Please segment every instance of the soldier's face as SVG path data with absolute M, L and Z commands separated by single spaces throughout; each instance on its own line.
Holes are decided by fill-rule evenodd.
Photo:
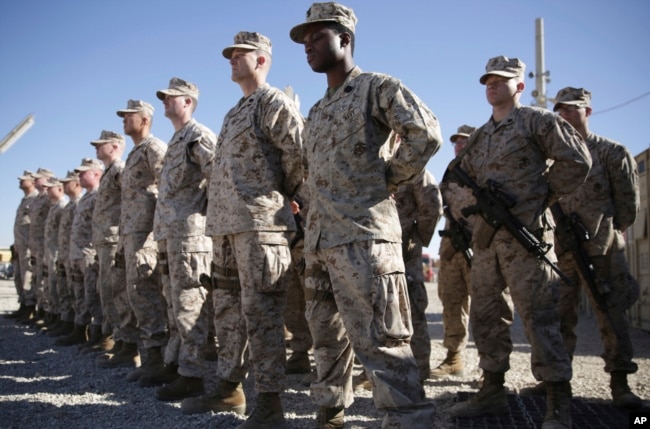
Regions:
M 231 79 L 235 82 L 240 82 L 252 76 L 257 66 L 257 58 L 258 56 L 255 51 L 236 48 L 233 51 L 229 62 L 231 66 Z
M 184 96 L 177 96 L 165 95 L 163 103 L 165 110 L 165 116 L 171 119 L 174 118 L 182 117 L 186 100 Z
M 305 52 L 307 55 L 307 61 L 313 71 L 321 73 L 327 72 L 331 68 L 339 61 L 344 58 L 344 53 L 341 42 L 341 35 L 335 33 L 332 29 L 328 28 L 323 23 L 319 23 L 308 26 L 305 30 L 303 41 Z
M 33 187 L 33 181 L 31 180 L 21 180 L 19 184 L 19 187 L 21 190 L 30 189 Z
M 574 128 L 578 128 L 585 123 L 589 113 L 590 113 L 591 109 L 587 107 L 576 105 L 567 105 L 561 104 L 557 110 L 558 115 L 571 124 Z
M 45 188 L 44 184 L 47 182 L 47 178 L 37 178 L 34 183 L 39 192 L 41 192 L 46 189 Z
M 79 183 L 79 182 L 75 180 L 72 180 L 68 182 L 64 182 L 63 189 L 64 193 L 69 196 L 73 195 L 75 190 Z
M 512 103 L 515 96 L 519 92 L 519 83 L 517 79 L 504 77 L 495 75 L 489 75 L 485 82 L 486 90 L 486 96 L 489 103 L 493 106 L 499 106 L 508 103 Z
M 123 125 L 124 133 L 130 136 L 135 133 L 141 131 L 143 127 L 145 122 L 145 118 L 141 113 L 135 112 L 128 112 L 124 114 L 123 121 Z
M 458 136 L 453 144 L 454 150 L 455 155 L 457 156 L 465 147 L 468 141 L 468 138 L 463 136 Z

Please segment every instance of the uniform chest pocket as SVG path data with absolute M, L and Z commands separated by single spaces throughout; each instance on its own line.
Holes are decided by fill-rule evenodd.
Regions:
M 358 107 L 350 106 L 344 106 L 338 110 L 337 110 L 334 116 L 334 123 L 331 131 L 333 132 L 331 144 L 334 147 L 353 136 L 359 134 L 364 128 L 366 120 L 364 114 Z M 358 140 L 362 141 L 365 139 L 360 139 Z
M 540 152 L 537 148 L 535 143 L 516 133 L 508 135 L 504 135 L 501 143 L 496 143 L 500 146 L 499 151 L 501 161 L 519 169 L 525 169 L 530 166 L 533 162 L 537 162 L 540 158 Z
M 248 113 L 239 115 L 232 116 L 227 119 L 227 124 L 220 134 L 217 144 L 217 150 L 222 153 L 222 149 L 231 152 L 234 150 L 241 150 L 241 148 L 234 147 L 231 142 L 236 141 L 239 143 L 242 138 L 246 138 L 244 134 L 253 129 L 253 124 L 251 115 Z

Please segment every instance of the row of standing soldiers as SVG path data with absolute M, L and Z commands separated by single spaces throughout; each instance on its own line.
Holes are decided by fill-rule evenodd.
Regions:
M 606 369 L 612 376 L 612 396 L 617 406 L 638 407 L 641 401 L 628 388 L 626 375 L 635 371 L 625 311 L 638 298 L 638 286 L 628 272 L 621 234 L 634 220 L 639 202 L 636 165 L 623 146 L 591 134 L 586 127 L 592 95 L 583 89 L 567 88 L 559 92 L 555 108 L 560 115 L 519 105 L 525 66 L 519 59 L 491 58 L 481 79 L 493 111 L 489 122 L 476 130 L 463 125 L 451 138 L 458 151 L 439 188 L 424 166 L 442 143 L 437 119 L 415 94 L 391 76 L 362 72 L 352 61 L 356 17 L 351 9 L 336 3 L 313 3 L 305 22 L 292 28 L 290 38 L 304 46 L 311 69 L 328 76 L 328 90 L 304 121 L 292 99 L 266 83 L 272 51 L 270 39 L 258 33 L 240 32 L 223 53 L 244 96 L 226 115 L 219 136 L 192 118 L 200 94 L 195 84 L 176 78 L 157 94 L 175 131 L 167 145 L 150 134 L 154 106 L 135 99 L 117 113 L 134 145 L 124 163 L 125 137 L 109 130 L 91 142 L 97 153 L 58 181 L 45 168 L 19 177 L 25 195 L 16 220 L 17 286 L 21 302 L 19 320 L 45 325 L 60 345 L 82 344 L 85 351 L 101 351 L 96 363 L 101 367 L 135 366 L 126 378 L 143 386 L 159 386 L 154 393 L 159 400 L 180 400 L 183 413 L 247 410 L 242 382 L 252 368 L 258 395 L 255 411 L 239 428 L 286 427 L 280 396 L 286 385 L 286 373 L 310 371 L 309 350 L 313 350 L 316 372 L 310 386 L 319 428 L 343 427 L 345 409 L 352 403 L 352 364 L 355 356 L 363 366 L 377 407 L 385 412 L 382 427 L 431 428 L 437 410 L 424 396 L 422 381 L 461 374 L 469 311 L 484 378 L 478 395 L 446 411 L 456 417 L 508 412 L 504 379 L 512 346 L 508 331 L 515 308 L 522 318 L 531 347 L 532 370 L 548 400 L 544 428 L 570 427 L 571 364 L 581 282 L 600 288 L 587 288 L 604 337 Z M 439 295 L 443 303 L 447 359 L 432 371 L 429 367 L 430 344 L 425 315 L 427 299 L 422 276 L 422 245 L 428 245 L 444 207 L 447 220 L 440 253 Z M 591 236 L 579 244 L 588 257 L 587 271 L 580 271 L 571 247 L 558 240 L 555 252 L 549 249 L 562 219 L 545 210 L 558 201 L 554 214 L 565 212 Z M 205 344 L 216 335 L 219 341 L 216 389 L 205 394 Z M 284 325 L 292 332 L 290 359 L 286 359 Z M 506 209 L 507 216 L 495 216 L 485 197 Z M 560 286 L 555 253 L 568 281 Z M 510 216 L 521 222 L 513 227 Z

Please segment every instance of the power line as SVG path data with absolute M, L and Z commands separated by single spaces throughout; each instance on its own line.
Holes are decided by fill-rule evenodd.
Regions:
M 592 116 L 612 111 L 625 106 L 641 99 L 649 95 L 650 95 L 650 91 L 647 92 L 621 104 L 611 107 L 607 109 L 592 113 Z

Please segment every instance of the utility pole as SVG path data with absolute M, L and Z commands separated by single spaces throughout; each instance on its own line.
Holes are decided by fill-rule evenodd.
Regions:
M 0 155 L 5 151 L 19 139 L 34 123 L 34 115 L 30 114 L 24 119 L 12 130 L 0 141 Z
M 535 73 L 531 72 L 529 74 L 529 78 L 535 78 L 535 90 L 533 90 L 531 94 L 535 99 L 534 105 L 539 107 L 546 108 L 548 99 L 546 95 L 546 84 L 550 82 L 550 71 L 545 70 L 544 55 L 544 41 L 543 18 L 537 18 L 535 22 L 535 40 L 536 66 Z

